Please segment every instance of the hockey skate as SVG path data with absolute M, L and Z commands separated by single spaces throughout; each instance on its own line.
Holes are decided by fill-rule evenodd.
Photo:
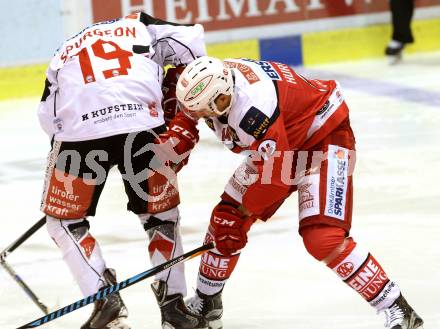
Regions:
M 156 281 L 151 284 L 151 287 L 156 297 L 161 313 L 162 329 L 208 329 L 207 323 L 203 318 L 203 317 L 192 312 L 186 307 L 181 294 L 167 295 L 167 284 L 162 281 Z
M 197 290 L 195 296 L 187 300 L 186 304 L 189 310 L 204 317 L 207 322 L 208 320 L 208 329 L 222 329 L 223 325 L 221 319 L 223 313 L 223 309 L 221 296 L 221 292 L 211 296 L 210 295 L 206 295 Z
M 107 297 L 94 303 L 94 309 L 92 314 L 85 324 L 81 325 L 81 329 L 132 329 L 128 324 L 124 322 L 128 316 L 128 312 L 123 301 L 122 300 L 119 293 L 113 293 Z M 113 269 L 107 269 L 102 273 L 107 285 L 112 285 L 117 283 L 115 272 Z
M 396 64 L 402 60 L 402 53 L 405 46 L 405 44 L 398 41 L 392 40 L 391 40 L 387 46 L 385 50 L 385 54 L 387 55 L 389 62 L 392 65 Z
M 417 315 L 417 314 L 407 302 L 401 294 L 396 300 L 390 307 L 383 310 L 386 316 L 386 320 L 385 327 L 391 329 L 422 329 L 423 321 L 421 317 Z

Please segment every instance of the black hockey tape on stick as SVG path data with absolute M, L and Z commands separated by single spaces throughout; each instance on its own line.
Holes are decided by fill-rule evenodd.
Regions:
M 209 250 L 213 249 L 215 246 L 214 242 L 204 245 L 179 256 L 148 270 L 138 274 L 128 279 L 119 282 L 114 285 L 101 288 L 98 292 L 57 310 L 45 316 L 35 320 L 17 328 L 17 329 L 34 328 L 49 322 L 94 302 L 103 299 L 111 294 L 126 288 L 171 267 L 200 255 Z
M 0 263 L 11 276 L 20 286 L 32 300 L 45 314 L 49 314 L 49 310 L 47 306 L 40 301 L 40 300 L 24 281 L 21 278 L 4 259 L 1 263 Z
M 3 263 L 8 255 L 17 248 L 25 241 L 43 226 L 46 222 L 46 216 L 44 216 L 30 228 L 15 241 L 1 252 L 0 255 L 0 262 L 2 262 Z

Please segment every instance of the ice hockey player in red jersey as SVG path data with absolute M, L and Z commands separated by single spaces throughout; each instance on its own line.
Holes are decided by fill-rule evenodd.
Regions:
M 84 296 L 95 294 L 99 288 L 116 283 L 115 270 L 107 268 L 97 240 L 90 234 L 88 216 L 94 216 L 99 198 L 110 170 L 113 166 L 117 167 L 122 176 L 128 200 L 127 208 L 139 216 L 140 221 L 149 239 L 148 252 L 154 266 L 179 255 L 183 252 L 179 226 L 180 217 L 178 212 L 179 196 L 176 184 L 165 175 L 167 166 L 155 160 L 155 155 L 144 147 L 154 145 L 158 135 L 166 130 L 162 101 L 162 89 L 163 74 L 165 65 L 183 66 L 206 54 L 203 27 L 199 25 L 180 25 L 159 20 L 144 13 L 136 13 L 120 19 L 98 23 L 85 29 L 63 43 L 54 56 L 49 65 L 45 87 L 38 113 L 40 124 L 51 139 L 52 148 L 49 154 L 41 209 L 46 214 L 48 232 L 61 251 Z M 157 275 L 152 287 L 160 307 L 163 328 L 205 328 L 205 320 L 187 309 L 183 301 L 186 291 L 183 265 L 173 267 Z M 81 329 L 126 329 L 131 327 L 126 323 L 127 310 L 119 294 L 115 293 L 97 302 L 92 314 Z
M 186 129 L 197 135 L 196 120 L 202 117 L 224 145 L 232 151 L 245 156 L 244 162 L 238 167 L 226 186 L 220 202 L 213 209 L 205 242 L 216 240 L 216 249 L 202 256 L 198 277 L 196 295 L 188 300 L 187 307 L 208 319 L 210 329 L 222 328 L 221 318 L 223 311 L 221 295 L 225 284 L 236 266 L 241 250 L 247 244 L 247 233 L 257 218 L 266 222 L 292 193 L 298 191 L 299 231 L 307 251 L 316 259 L 322 262 L 350 287 L 359 294 L 374 308 L 386 314 L 386 328 L 399 329 L 414 329 L 422 327 L 423 321 L 405 300 L 397 283 L 389 278 L 379 262 L 350 236 L 353 199 L 353 188 L 352 177 L 355 161 L 355 140 L 349 119 L 349 111 L 339 84 L 333 80 L 328 81 L 307 79 L 294 71 L 287 65 L 281 63 L 243 59 L 228 59 L 223 61 L 210 57 L 201 57 L 186 67 L 177 83 L 176 94 L 183 111 L 187 114 Z M 178 143 L 175 149 L 177 153 L 185 152 L 185 147 L 178 148 Z

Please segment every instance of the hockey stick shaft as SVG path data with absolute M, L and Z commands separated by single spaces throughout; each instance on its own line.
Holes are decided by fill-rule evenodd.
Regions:
M 30 288 L 22 279 L 12 268 L 6 261 L 2 261 L 1 264 L 5 269 L 19 285 L 26 293 L 32 300 L 45 314 L 49 314 L 49 310 L 47 306 L 40 301 L 40 300 Z
M 42 303 L 36 295 L 24 281 L 13 269 L 6 261 L 6 257 L 13 251 L 17 248 L 24 242 L 44 225 L 46 221 L 46 217 L 44 216 L 31 227 L 16 240 L 12 243 L 0 253 L 0 263 L 3 267 L 11 276 L 17 283 L 25 292 L 32 301 L 46 314 L 48 314 L 48 307 Z
M 63 316 L 87 305 L 104 298 L 111 294 L 126 288 L 171 267 L 200 255 L 209 250 L 214 248 L 216 246 L 212 241 L 211 243 L 204 245 L 179 256 L 148 270 L 138 274 L 130 278 L 107 287 L 101 289 L 96 293 L 57 310 L 45 316 L 35 320 L 17 328 L 17 329 L 34 328 Z
M 44 225 L 46 221 L 46 217 L 44 216 L 30 228 L 15 241 L 6 248 L 0 253 L 0 261 L 3 262 L 9 254 L 17 248 L 25 241 L 37 231 Z

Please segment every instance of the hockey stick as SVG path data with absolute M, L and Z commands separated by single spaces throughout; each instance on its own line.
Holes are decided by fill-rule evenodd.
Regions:
M 4 268 L 33 301 L 45 314 L 48 314 L 48 307 L 42 303 L 32 290 L 30 288 L 16 272 L 12 268 L 6 261 L 6 257 L 13 251 L 17 248 L 32 235 L 40 228 L 44 225 L 46 221 L 46 217 L 44 216 L 15 241 L 0 253 L 0 263 Z
M 113 285 L 102 288 L 96 293 L 57 310 L 45 316 L 35 320 L 17 328 L 17 329 L 34 328 L 58 318 L 89 304 L 102 299 L 111 294 L 126 288 L 158 273 L 182 262 L 186 261 L 204 253 L 205 252 L 215 247 L 214 241 L 205 245 L 204 245 L 179 256 L 148 270 Z
M 46 216 L 43 216 L 41 219 L 30 228 L 15 241 L 1 252 L 0 255 L 0 261 L 3 263 L 8 255 L 18 247 L 32 235 L 44 225 L 46 221 Z
M 20 286 L 32 300 L 45 314 L 49 314 L 49 310 L 47 306 L 41 302 L 37 296 L 35 294 L 29 287 L 14 270 L 10 267 L 4 259 L 1 263 L 1 264 L 5 269 L 13 278 Z

